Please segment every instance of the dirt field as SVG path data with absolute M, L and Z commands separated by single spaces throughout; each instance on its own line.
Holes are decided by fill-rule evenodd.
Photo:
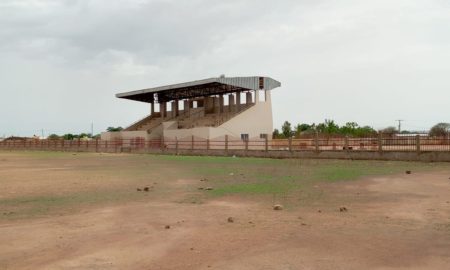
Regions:
M 450 269 L 450 164 L 362 161 L 305 160 L 285 160 L 105 154 L 34 152 L 0 152 L 0 269 L 295 269 Z M 281 211 L 271 210 L 274 204 L 282 204 L 285 208 Z

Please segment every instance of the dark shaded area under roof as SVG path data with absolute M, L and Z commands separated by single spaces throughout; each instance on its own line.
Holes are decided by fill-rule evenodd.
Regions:
M 144 102 L 150 103 L 157 102 L 167 102 L 175 100 L 180 100 L 189 98 L 193 98 L 214 95 L 227 94 L 239 91 L 249 91 L 251 90 L 240 87 L 213 82 L 205 84 L 193 86 L 160 91 L 156 92 L 145 93 L 121 97 L 120 98 Z

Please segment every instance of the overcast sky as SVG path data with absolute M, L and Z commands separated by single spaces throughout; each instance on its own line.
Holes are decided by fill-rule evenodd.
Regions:
M 245 1 L 223 0 L 0 0 L 0 135 L 39 135 L 42 128 L 47 133 L 88 132 L 93 121 L 96 134 L 109 126 L 126 126 L 149 113 L 149 104 L 117 99 L 114 95 L 120 92 L 218 76 L 269 76 L 281 82 L 283 86 L 272 91 L 275 126 L 280 126 L 285 119 L 295 123 L 321 122 L 325 119 L 333 119 L 340 124 L 350 121 L 379 128 L 394 125 L 396 119 L 404 119 L 404 129 L 423 130 L 438 122 L 450 122 L 450 0 L 251 0 Z

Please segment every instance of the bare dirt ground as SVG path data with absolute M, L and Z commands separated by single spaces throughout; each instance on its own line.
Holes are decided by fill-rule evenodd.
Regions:
M 42 157 L 36 154 L 0 153 L 0 265 L 0 269 L 413 269 L 450 269 L 450 165 L 442 164 L 436 167 L 415 171 L 410 175 L 399 172 L 368 176 L 349 181 L 325 182 L 318 180 L 298 193 L 277 197 L 270 195 L 227 194 L 222 196 L 203 196 L 198 187 L 208 185 L 217 186 L 219 182 L 202 183 L 199 176 L 206 173 L 186 169 L 198 161 L 174 160 L 141 156 L 111 155 L 96 156 L 92 154 Z M 272 204 L 278 200 L 287 206 L 281 211 L 272 211 Z M 292 175 L 299 164 L 293 163 L 282 170 Z M 298 194 L 309 194 L 309 200 L 296 200 Z M 149 192 L 135 190 L 145 185 L 151 186 Z M 238 165 L 226 164 L 227 172 Z M 104 189 L 114 195 L 105 199 Z M 135 164 L 144 164 L 150 170 L 145 170 Z M 400 164 L 415 169 L 416 164 Z M 233 217 L 234 222 L 227 222 L 228 217 Z M 328 161 L 317 161 L 314 166 Z M 348 211 L 339 211 L 344 206 Z

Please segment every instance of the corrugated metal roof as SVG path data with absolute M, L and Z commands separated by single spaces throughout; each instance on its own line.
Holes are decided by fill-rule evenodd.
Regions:
M 281 86 L 281 83 L 269 77 L 264 77 L 254 76 L 252 77 L 222 77 L 212 78 L 188 82 L 145 89 L 121 93 L 117 94 L 116 97 L 121 98 L 125 98 L 130 96 L 134 96 L 143 94 L 156 93 L 162 92 L 170 90 L 182 90 L 185 88 L 204 85 L 212 83 L 218 83 L 242 88 L 250 90 L 258 90 L 262 89 L 267 90 L 271 90 Z M 260 84 L 260 80 L 262 80 L 262 85 Z

